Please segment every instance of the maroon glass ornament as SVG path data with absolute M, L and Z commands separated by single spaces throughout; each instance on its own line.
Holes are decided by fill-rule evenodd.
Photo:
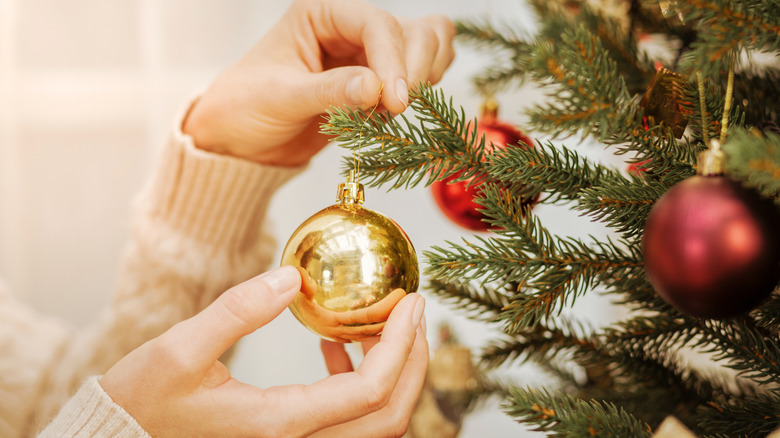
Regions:
M 774 204 L 754 191 L 723 175 L 724 157 L 716 141 L 712 147 L 700 156 L 697 175 L 675 185 L 656 202 L 647 218 L 642 243 L 642 250 L 647 275 L 655 290 L 670 304 L 682 312 L 696 317 L 719 318 L 735 316 L 753 309 L 771 294 L 780 279 L 780 213 Z

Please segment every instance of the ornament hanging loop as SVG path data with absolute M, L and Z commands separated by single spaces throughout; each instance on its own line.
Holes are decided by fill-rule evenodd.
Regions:
M 353 153 L 353 164 L 354 170 L 350 171 L 350 175 L 347 182 L 359 182 L 360 162 L 360 149 L 364 133 L 361 126 L 361 130 L 359 134 L 360 140 L 355 151 Z M 373 116 L 375 112 L 381 103 L 383 94 L 384 87 L 384 83 L 381 83 L 377 102 L 371 109 L 363 123 L 368 122 Z
M 338 194 L 337 192 L 338 199 L 342 204 L 359 205 L 363 203 L 365 199 L 364 196 L 364 190 L 363 185 L 357 182 L 355 178 L 355 170 L 350 170 L 345 183 L 340 183 L 338 187 Z
M 704 176 L 713 176 L 722 175 L 725 173 L 726 161 L 726 156 L 720 147 L 720 141 L 716 139 L 711 139 L 708 149 L 700 153 L 697 157 L 697 174 Z

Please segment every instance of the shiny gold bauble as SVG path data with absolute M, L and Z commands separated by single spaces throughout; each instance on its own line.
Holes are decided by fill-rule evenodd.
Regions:
M 362 186 L 354 181 L 354 177 L 351 173 L 346 184 L 339 185 L 339 202 L 316 213 L 301 224 L 291 236 L 283 252 L 281 264 L 298 267 L 302 277 L 301 291 L 289 307 L 294 316 L 306 327 L 323 338 L 340 342 L 358 341 L 380 333 L 392 309 L 407 293 L 416 292 L 419 282 L 419 271 L 416 253 L 407 235 L 393 220 L 361 205 L 363 198 Z

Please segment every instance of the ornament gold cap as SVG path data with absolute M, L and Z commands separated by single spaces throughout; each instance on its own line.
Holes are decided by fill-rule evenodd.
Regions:
M 355 176 L 355 170 L 350 170 L 345 183 L 340 183 L 338 187 L 338 199 L 343 204 L 362 204 L 364 201 L 364 190 L 363 185 L 357 182 Z
M 481 116 L 484 118 L 489 117 L 493 117 L 493 118 L 497 117 L 499 106 L 497 100 L 491 95 L 485 99 L 481 105 Z
M 711 140 L 711 141 L 708 149 L 698 154 L 697 159 L 697 175 L 708 176 L 721 175 L 725 173 L 726 161 L 725 153 L 721 150 L 719 141 L 715 139 Z

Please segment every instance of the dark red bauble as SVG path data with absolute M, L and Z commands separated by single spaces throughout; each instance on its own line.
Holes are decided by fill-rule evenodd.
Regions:
M 754 308 L 770 295 L 780 279 L 780 213 L 773 203 L 725 176 L 702 176 L 698 175 L 687 179 L 674 186 L 656 202 L 647 218 L 642 244 L 645 267 L 651 284 L 666 301 L 682 312 L 697 317 L 720 318 L 739 315 Z
M 479 193 L 479 185 L 475 184 L 469 185 L 471 179 L 458 182 L 451 182 L 459 176 L 457 174 L 438 182 L 431 183 L 431 191 L 436 204 L 448 219 L 460 226 L 473 231 L 486 231 L 490 228 L 489 224 L 483 221 L 484 215 L 478 210 L 482 207 L 473 200 Z M 493 113 L 485 113 L 477 123 L 478 135 L 484 135 L 485 139 L 487 152 L 491 152 L 493 147 L 504 148 L 508 145 L 514 146 L 521 142 L 529 147 L 533 144 L 530 138 L 514 127 L 497 119 Z M 527 202 L 529 204 L 535 203 L 539 196 Z

